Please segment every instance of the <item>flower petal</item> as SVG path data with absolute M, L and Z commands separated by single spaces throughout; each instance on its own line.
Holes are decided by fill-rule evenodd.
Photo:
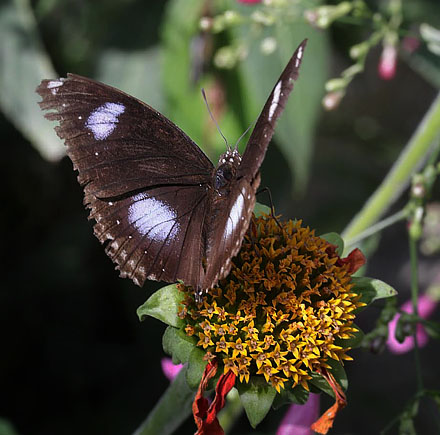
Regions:
M 319 415 L 320 395 L 311 393 L 307 402 L 303 405 L 294 404 L 290 406 L 281 423 L 277 431 L 277 435 L 312 435 L 313 431 L 310 429 L 310 425 L 317 419 Z
M 231 372 L 221 375 L 215 389 L 215 397 L 210 406 L 208 400 L 202 396 L 210 379 L 214 377 L 217 371 L 218 363 L 216 358 L 208 363 L 203 374 L 195 399 L 193 405 L 193 414 L 198 429 L 195 435 L 224 435 L 224 431 L 221 427 L 217 418 L 217 413 L 224 407 L 226 396 L 235 384 L 236 376 Z
M 214 377 L 217 371 L 218 364 L 216 359 L 207 364 L 202 376 L 192 407 L 193 411 L 193 415 L 198 429 L 197 434 L 203 434 L 202 430 L 209 406 L 208 400 L 203 395 L 208 383 L 210 379 Z
M 401 344 L 395 337 L 395 331 L 401 314 L 396 314 L 389 324 L 388 329 L 389 333 L 387 342 L 387 346 L 390 351 L 396 354 L 402 354 L 408 352 L 414 348 L 414 340 L 413 336 L 407 336 Z M 438 303 L 425 294 L 424 294 L 419 297 L 418 304 L 418 313 L 421 318 L 428 319 L 437 307 Z M 417 341 L 418 346 L 422 347 L 426 345 L 428 341 L 428 336 L 424 328 L 421 324 L 418 324 L 416 329 Z M 413 313 L 412 303 L 410 299 L 402 305 L 401 310 L 409 313 Z
M 335 394 L 336 399 L 334 405 L 329 408 L 318 420 L 311 425 L 311 429 L 320 434 L 325 435 L 332 426 L 335 418 L 338 412 L 345 407 L 347 403 L 345 394 L 340 385 L 336 381 L 332 374 L 330 373 L 324 368 L 321 373 L 327 381 L 331 387 Z
M 353 274 L 354 273 L 361 267 L 366 263 L 366 259 L 363 253 L 357 248 L 356 248 L 345 258 L 338 260 L 342 264 L 349 264 L 350 268 L 349 269 L 349 274 Z
M 171 381 L 176 377 L 182 368 L 184 364 L 174 364 L 171 359 L 172 358 L 162 358 L 161 363 L 162 370 L 165 376 Z

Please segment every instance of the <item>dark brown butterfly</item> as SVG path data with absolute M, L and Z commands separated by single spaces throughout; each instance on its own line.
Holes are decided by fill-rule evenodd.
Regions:
M 296 81 L 307 39 L 298 47 L 274 87 L 257 121 L 242 158 L 237 150 L 230 147 L 220 157 L 216 167 L 190 138 L 168 119 L 146 104 L 110 86 L 73 74 L 54 80 L 43 80 L 36 91 L 42 98 L 41 109 L 53 110 L 45 115 L 47 119 L 59 121 L 56 131 L 59 137 L 65 140 L 68 154 L 79 173 L 78 180 L 84 188 L 84 203 L 91 210 L 89 218 L 95 219 L 94 232 L 101 243 L 106 243 L 106 252 L 117 265 L 121 277 L 129 277 L 141 287 L 146 279 L 170 282 L 182 281 L 195 289 L 197 299 L 228 273 L 231 267 L 231 258 L 237 254 L 250 221 L 255 203 L 255 195 L 260 182 L 259 169 L 274 131 L 274 126 L 283 109 Z

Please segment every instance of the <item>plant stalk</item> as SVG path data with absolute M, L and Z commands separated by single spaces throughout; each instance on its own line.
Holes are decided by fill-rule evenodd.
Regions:
M 426 158 L 430 149 L 435 141 L 440 135 L 440 93 L 439 93 L 400 156 L 384 180 L 378 188 L 368 200 L 360 211 L 352 220 L 344 231 L 342 235 L 345 240 L 354 238 L 376 222 L 389 208 L 402 192 L 409 184 L 411 177 L 421 166 Z
M 159 401 L 150 413 L 147 418 L 132 435 L 158 435 L 156 434 L 167 435 L 172 434 L 188 417 L 191 413 L 191 405 L 195 394 L 188 386 L 186 380 L 186 365 L 179 373 L 162 396 Z

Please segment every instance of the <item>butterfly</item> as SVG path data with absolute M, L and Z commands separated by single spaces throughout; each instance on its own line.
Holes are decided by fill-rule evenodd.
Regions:
M 59 122 L 55 129 L 59 137 L 65 141 L 68 155 L 79 174 L 78 179 L 84 190 L 84 204 L 90 210 L 89 219 L 95 219 L 94 233 L 120 272 L 120 277 L 130 277 L 136 285 L 142 286 L 146 279 L 169 282 L 182 281 L 185 285 L 194 287 L 196 300 L 200 301 L 203 294 L 229 273 L 232 259 L 238 252 L 251 219 L 260 180 L 259 170 L 274 132 L 274 128 L 297 78 L 307 40 L 304 40 L 297 48 L 275 85 L 260 114 L 242 157 L 236 148 L 228 146 L 215 167 L 202 151 L 182 130 L 153 108 L 126 93 L 96 81 L 70 73 L 65 78 L 43 80 L 36 90 L 41 97 L 40 108 L 50 111 L 44 117 Z

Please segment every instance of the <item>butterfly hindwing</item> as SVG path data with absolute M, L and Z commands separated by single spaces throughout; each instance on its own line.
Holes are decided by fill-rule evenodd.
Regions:
M 94 228 L 95 234 L 102 243 L 107 242 L 106 252 L 116 264 L 122 276 L 131 278 L 137 285 L 142 285 L 146 279 L 160 280 L 170 282 L 180 279 L 194 283 L 200 283 L 204 241 L 201 229 L 208 211 L 209 203 L 205 189 L 198 186 L 175 186 L 171 185 L 154 188 L 114 202 L 107 203 L 106 207 L 102 207 L 102 200 L 92 200 L 90 217 L 96 220 Z

